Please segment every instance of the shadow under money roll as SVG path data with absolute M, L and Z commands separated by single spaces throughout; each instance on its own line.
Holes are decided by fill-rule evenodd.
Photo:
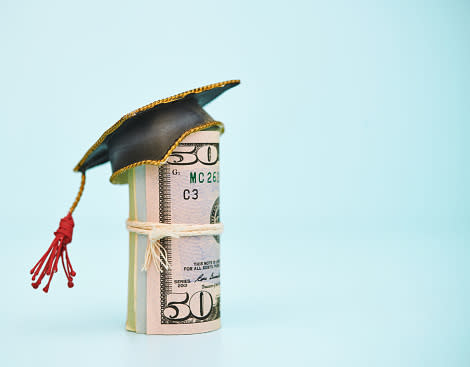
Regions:
M 224 229 L 219 219 L 219 140 L 224 125 L 214 119 L 202 108 L 207 104 L 227 90 L 239 84 L 239 80 L 232 80 L 202 87 L 151 103 L 125 115 L 105 132 L 86 153 L 74 170 L 82 173 L 82 180 L 78 194 L 67 216 L 62 219 L 51 246 L 31 271 L 33 275 L 33 287 L 37 288 L 45 276 L 50 276 L 44 291 L 48 291 L 51 279 L 61 260 L 70 288 L 75 274 L 69 258 L 67 247 L 72 238 L 73 223 L 72 214 L 80 199 L 85 185 L 85 173 L 88 169 L 110 161 L 112 168 L 111 184 L 129 184 L 129 215 L 127 226 L 129 233 L 129 265 L 127 329 L 138 333 L 157 334 L 189 334 L 211 331 L 220 327 L 220 235 Z

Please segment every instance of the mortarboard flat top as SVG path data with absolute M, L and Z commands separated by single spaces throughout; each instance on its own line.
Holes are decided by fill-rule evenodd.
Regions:
M 239 84 L 240 80 L 230 80 L 187 91 L 164 99 L 158 100 L 135 110 L 125 115 L 105 132 L 90 148 L 74 169 L 83 173 L 88 169 L 111 160 L 113 174 L 109 180 L 113 183 L 127 183 L 127 171 L 132 168 L 143 164 L 160 165 L 165 161 L 180 142 L 189 134 L 212 127 L 217 127 L 223 131 L 223 124 L 214 119 L 201 108 L 227 90 Z

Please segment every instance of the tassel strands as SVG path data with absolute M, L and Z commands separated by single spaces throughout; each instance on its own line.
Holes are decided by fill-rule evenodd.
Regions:
M 82 173 L 80 188 L 74 202 L 71 207 L 67 215 L 61 219 L 59 227 L 54 233 L 55 237 L 50 246 L 41 258 L 31 270 L 29 274 L 32 274 L 32 287 L 37 289 L 46 275 L 49 276 L 47 284 L 43 289 L 44 292 L 48 292 L 53 276 L 58 270 L 58 264 L 60 260 L 68 281 L 68 287 L 70 288 L 74 287 L 73 278 L 77 275 L 72 266 L 67 249 L 67 245 L 72 241 L 74 222 L 72 214 L 78 204 L 83 192 L 85 183 L 85 174 Z

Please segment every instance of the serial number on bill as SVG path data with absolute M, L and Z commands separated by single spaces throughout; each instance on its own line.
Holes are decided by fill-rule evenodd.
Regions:
M 220 182 L 219 172 L 217 171 L 211 171 L 207 172 L 190 172 L 189 175 L 189 183 L 216 183 Z

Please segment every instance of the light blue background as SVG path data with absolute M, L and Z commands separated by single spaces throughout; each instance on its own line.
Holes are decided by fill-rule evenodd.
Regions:
M 339 1 L 317 2 L 235 1 L 120 2 L 2 1 L 0 7 L 1 187 L 1 303 L 0 364 L 4 366 L 107 365 L 216 366 L 470 366 L 470 237 L 469 228 L 470 6 L 466 1 Z M 63 274 L 57 275 L 49 295 L 31 289 L 28 272 L 52 240 L 52 233 L 74 199 L 80 178 L 71 169 L 101 133 L 124 114 L 151 101 L 206 84 L 239 77 L 243 83 L 206 107 L 209 113 L 227 125 L 222 140 L 222 217 L 227 229 L 222 239 L 223 329 L 209 334 L 176 337 L 138 335 L 124 331 L 127 293 L 128 237 L 124 224 L 128 211 L 127 186 L 111 186 L 108 181 L 111 172 L 109 164 L 89 171 L 86 191 L 75 214 L 76 228 L 70 253 L 78 273 L 74 290 L 67 289 Z

